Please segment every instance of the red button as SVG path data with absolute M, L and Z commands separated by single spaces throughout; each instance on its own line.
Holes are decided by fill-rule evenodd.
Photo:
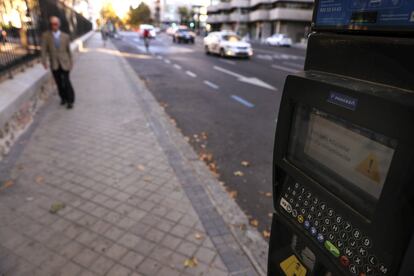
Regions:
M 349 261 L 348 257 L 344 256 L 341 256 L 340 258 L 340 262 L 342 266 L 347 267 L 349 265 Z

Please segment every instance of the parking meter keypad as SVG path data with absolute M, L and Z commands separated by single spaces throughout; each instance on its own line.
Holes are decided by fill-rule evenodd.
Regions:
M 366 236 L 356 227 L 350 222 L 345 220 L 344 217 L 326 203 L 319 196 L 314 194 L 303 187 L 298 182 L 292 185 L 288 185 L 282 195 L 280 201 L 280 205 L 286 215 L 295 221 L 296 224 L 300 224 L 302 229 L 311 235 L 315 241 L 320 246 L 329 251 L 333 257 L 337 259 L 342 266 L 347 269 L 350 275 L 387 275 L 387 266 L 378 262 L 378 258 L 369 251 L 372 247 L 372 242 L 370 238 Z

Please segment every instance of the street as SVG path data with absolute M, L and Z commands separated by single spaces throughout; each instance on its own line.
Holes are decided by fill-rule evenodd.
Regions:
M 261 231 L 269 230 L 271 219 L 270 214 L 273 208 L 271 195 L 272 161 L 274 134 L 283 86 L 286 76 L 302 69 L 305 58 L 305 50 L 296 48 L 276 48 L 260 45 L 253 45 L 254 55 L 250 60 L 240 59 L 227 59 L 205 54 L 201 38 L 197 38 L 196 44 L 173 44 L 171 38 L 163 33 L 150 43 L 150 55 L 146 55 L 144 45 L 136 33 L 124 32 L 120 34 L 121 39 L 114 39 L 113 42 L 124 55 L 137 74 L 144 80 L 147 86 L 200 156 L 218 176 L 241 207 L 250 218 L 259 222 L 258 227 Z

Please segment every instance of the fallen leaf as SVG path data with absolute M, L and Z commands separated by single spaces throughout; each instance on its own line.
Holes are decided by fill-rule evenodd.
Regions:
M 199 158 L 200 160 L 206 162 L 206 163 L 211 162 L 212 162 L 213 158 L 212 154 L 205 153 L 201 153 Z
M 188 143 L 190 140 L 191 139 L 187 136 L 185 136 L 184 138 Z
M 197 232 L 196 234 L 195 232 L 195 239 L 200 240 L 204 239 L 203 235 L 202 234 Z
M 270 232 L 266 230 L 265 229 L 262 233 L 264 238 L 269 239 L 270 237 Z
M 206 132 L 202 132 L 201 134 L 201 138 L 205 140 L 209 139 L 208 138 L 207 133 Z
M 198 260 L 194 257 L 187 259 L 184 261 L 184 266 L 187 267 L 192 268 L 197 266 L 198 264 Z
M 37 184 L 41 184 L 44 183 L 44 177 L 42 176 L 37 176 L 35 179 L 35 180 Z
M 237 197 L 238 193 L 239 192 L 232 190 L 234 191 L 230 191 L 228 192 L 230 197 L 233 199 L 235 199 Z
M 250 163 L 247 161 L 242 161 L 241 164 L 242 166 L 246 167 L 250 166 Z
M 203 144 L 199 146 L 204 149 L 207 147 L 205 146 L 207 145 Z
M 252 219 L 251 221 L 250 219 L 250 224 L 255 227 L 258 227 L 259 223 L 258 220 L 254 219 Z
M 235 171 L 234 174 L 236 176 L 244 176 L 244 173 L 240 171 Z
M 53 203 L 49 211 L 51 214 L 55 214 L 59 212 L 61 210 L 67 206 L 64 203 L 60 202 L 55 202 L 57 203 Z
M 196 139 L 199 137 L 197 136 L 199 135 L 195 134 L 192 136 Z
M 146 170 L 144 169 L 146 168 L 142 165 L 140 164 L 136 166 L 137 170 L 142 171 Z
M 152 180 L 152 178 L 148 176 L 146 176 L 142 179 L 147 182 L 151 182 Z
M 35 199 L 32 197 L 27 197 L 26 200 L 29 201 L 33 201 Z
M 272 197 L 272 193 L 270 192 L 266 192 L 265 195 L 267 197 Z
M 14 182 L 11 180 L 7 180 L 7 182 L 6 180 L 0 188 L 0 190 L 3 190 L 8 188 L 12 186 L 13 184 L 14 186 Z

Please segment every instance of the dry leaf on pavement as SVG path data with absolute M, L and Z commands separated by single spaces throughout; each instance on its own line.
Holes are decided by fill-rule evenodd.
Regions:
M 203 235 L 202 234 L 197 232 L 196 234 L 195 232 L 195 239 L 200 240 L 204 239 Z
M 266 238 L 266 239 L 270 238 L 270 232 L 266 230 L 265 229 L 262 233 L 264 238 Z
M 146 176 L 142 179 L 147 182 L 151 182 L 152 181 L 152 177 Z
M 0 188 L 0 190 L 3 190 L 8 188 L 12 186 L 13 184 L 14 186 L 14 182 L 11 180 L 7 180 L 7 182 L 6 180 Z
M 234 174 L 236 176 L 244 176 L 244 173 L 240 171 L 235 171 Z
M 228 191 L 229 195 L 232 199 L 235 199 L 236 198 L 238 194 L 237 191 L 231 190 L 233 191 Z
M 242 161 L 241 164 L 242 166 L 246 167 L 250 166 L 250 163 L 247 161 Z
M 272 197 L 272 193 L 270 192 L 266 192 L 265 195 L 267 197 Z
M 258 220 L 254 219 L 252 219 L 251 221 L 250 219 L 250 224 L 255 227 L 258 227 L 259 223 Z
M 140 164 L 136 166 L 137 170 L 142 171 L 146 170 L 144 169 L 146 168 L 142 165 Z
M 42 176 L 37 176 L 35 179 L 36 183 L 38 184 L 42 184 L 44 181 L 44 177 Z
M 186 267 L 193 268 L 191 267 L 196 267 L 198 264 L 198 260 L 194 257 L 187 259 L 184 261 L 184 266 Z
M 64 203 L 60 202 L 55 202 L 57 203 L 53 203 L 49 211 L 51 214 L 55 214 L 57 213 L 62 209 L 66 207 L 66 205 Z

